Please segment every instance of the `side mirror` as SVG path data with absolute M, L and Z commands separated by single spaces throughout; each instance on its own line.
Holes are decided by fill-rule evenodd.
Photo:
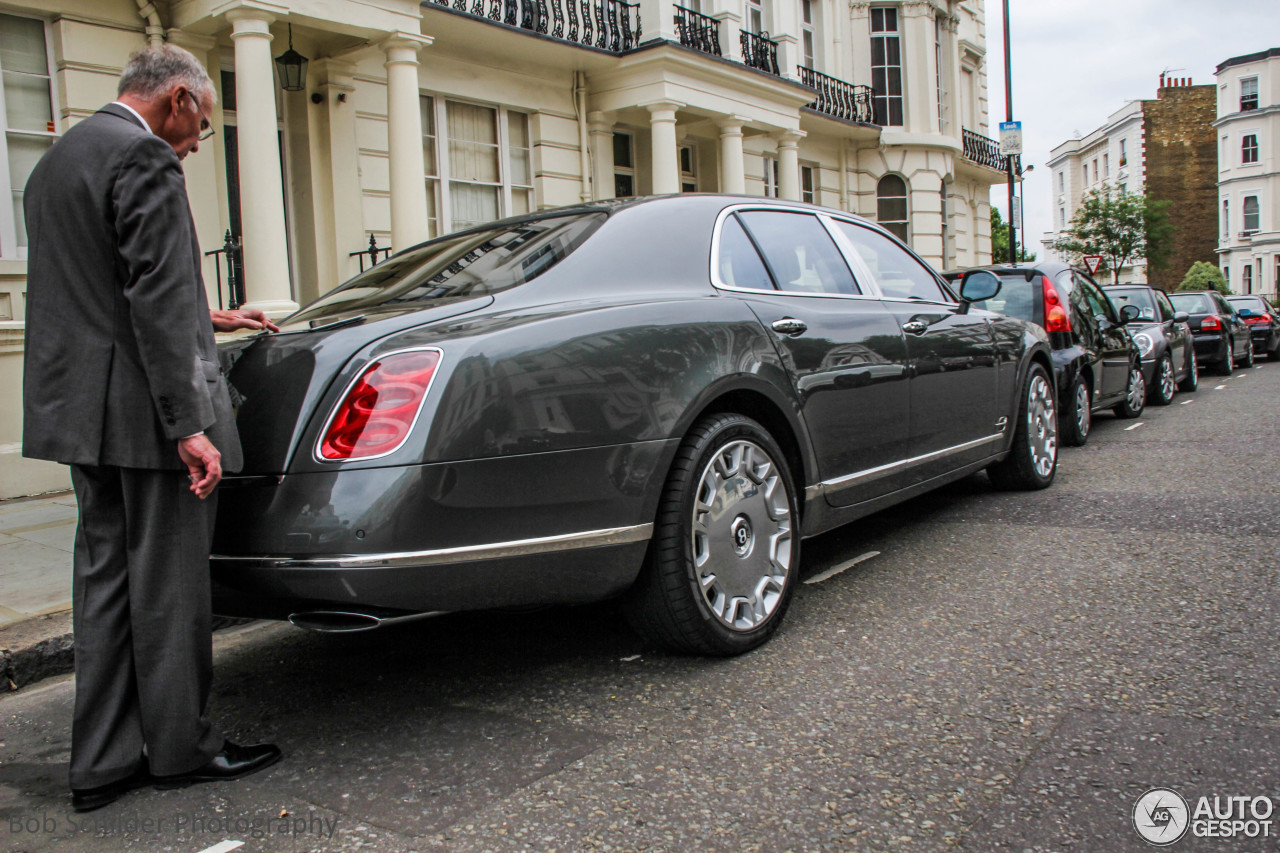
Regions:
M 1177 323 L 1188 323 L 1190 318 L 1190 314 L 1184 311 L 1179 311 L 1174 314 L 1173 320 Z
M 1138 306 L 1132 305 L 1124 305 L 1120 311 L 1120 316 L 1122 325 L 1138 320 L 1141 316 L 1141 311 Z
M 997 295 L 1002 287 L 1002 283 L 998 276 L 989 271 L 980 269 L 967 271 L 961 279 L 960 292 L 962 303 L 962 311 L 966 311 L 970 304 L 987 300 Z

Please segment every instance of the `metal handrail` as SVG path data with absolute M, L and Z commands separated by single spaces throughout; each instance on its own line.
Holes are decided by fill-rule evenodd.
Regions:
M 808 67 L 798 66 L 801 82 L 810 87 L 818 90 L 818 98 L 808 106 L 812 109 L 843 120 L 872 124 L 877 124 L 875 117 L 872 88 L 868 86 L 851 84 Z
M 430 0 L 425 5 L 435 5 L 477 18 L 505 24 L 564 41 L 618 53 L 638 46 L 642 30 L 638 3 L 628 3 L 623 0 L 469 0 Z
M 781 76 L 777 60 L 778 45 L 776 41 L 770 40 L 767 32 L 753 33 L 742 29 L 740 36 L 743 63 L 747 66 Z
M 376 243 L 376 239 L 374 234 L 370 232 L 368 248 L 355 252 L 349 253 L 349 257 L 359 257 L 360 271 L 365 272 L 365 255 L 369 256 L 371 268 L 379 263 L 379 254 L 383 255 L 381 260 L 385 260 L 389 257 L 393 250 L 391 246 L 379 247 Z
M 1002 171 L 1006 170 L 1006 157 L 1000 153 L 999 143 L 992 139 L 977 133 L 967 128 L 963 128 L 963 153 L 966 158 L 981 165 Z
M 675 24 L 681 44 L 713 55 L 722 56 L 720 40 L 720 21 L 691 9 L 675 4 Z
M 225 233 L 223 248 L 204 252 L 205 257 L 212 255 L 215 257 L 215 277 L 219 311 L 223 306 L 221 280 L 222 280 L 220 256 L 225 255 L 228 260 L 227 287 L 228 295 L 228 308 L 236 310 L 246 301 L 243 278 L 242 245 L 231 235 L 229 228 Z

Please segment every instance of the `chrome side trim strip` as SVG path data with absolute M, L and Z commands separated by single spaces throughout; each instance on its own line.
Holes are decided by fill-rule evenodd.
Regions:
M 988 444 L 1002 441 L 1005 437 L 1003 433 L 989 436 L 908 459 L 895 462 L 847 475 L 806 488 L 806 497 L 810 499 L 851 486 L 876 480 L 903 470 L 947 456 L 964 452 Z
M 526 556 L 597 547 L 635 543 L 649 540 L 653 533 L 653 522 L 640 525 L 591 531 L 507 542 L 414 552 L 407 552 L 366 555 L 339 555 L 296 558 L 285 556 L 257 555 L 246 556 L 230 555 L 212 555 L 211 561 L 244 567 L 306 569 L 345 568 L 357 569 L 376 568 L 415 567 Z

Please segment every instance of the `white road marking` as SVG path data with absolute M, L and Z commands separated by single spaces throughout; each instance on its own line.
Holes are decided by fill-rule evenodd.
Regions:
M 859 563 L 879 555 L 882 552 L 872 551 L 863 554 L 853 559 L 837 565 L 829 569 L 822 572 L 815 576 L 804 581 L 805 584 L 814 584 L 827 580 Z
M 241 841 L 227 840 L 199 852 L 202 853 L 228 853 L 228 852 L 244 846 L 245 842 Z
M 1130 431 L 1138 428 L 1144 425 L 1144 422 L 1139 422 L 1125 428 L 1125 431 Z
M 1190 404 L 1194 402 L 1194 400 L 1190 399 L 1187 400 L 1182 402 L 1181 405 L 1186 405 Z
M 629 656 L 619 659 L 623 662 L 629 662 L 637 660 L 641 658 L 641 655 L 638 654 Z
M 1215 390 L 1223 390 L 1228 386 L 1224 385 L 1218 385 L 1220 386 L 1216 386 Z

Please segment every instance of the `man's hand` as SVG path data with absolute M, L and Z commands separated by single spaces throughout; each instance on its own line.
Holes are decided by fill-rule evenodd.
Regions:
M 204 434 L 200 434 L 183 439 L 178 442 L 178 453 L 188 468 L 191 482 L 190 489 L 201 501 L 209 496 L 222 477 L 220 453 Z
M 237 309 L 233 310 L 210 310 L 210 319 L 216 332 L 229 332 L 241 329 L 267 329 L 273 332 L 279 332 L 278 326 L 270 321 L 262 311 L 257 309 Z

